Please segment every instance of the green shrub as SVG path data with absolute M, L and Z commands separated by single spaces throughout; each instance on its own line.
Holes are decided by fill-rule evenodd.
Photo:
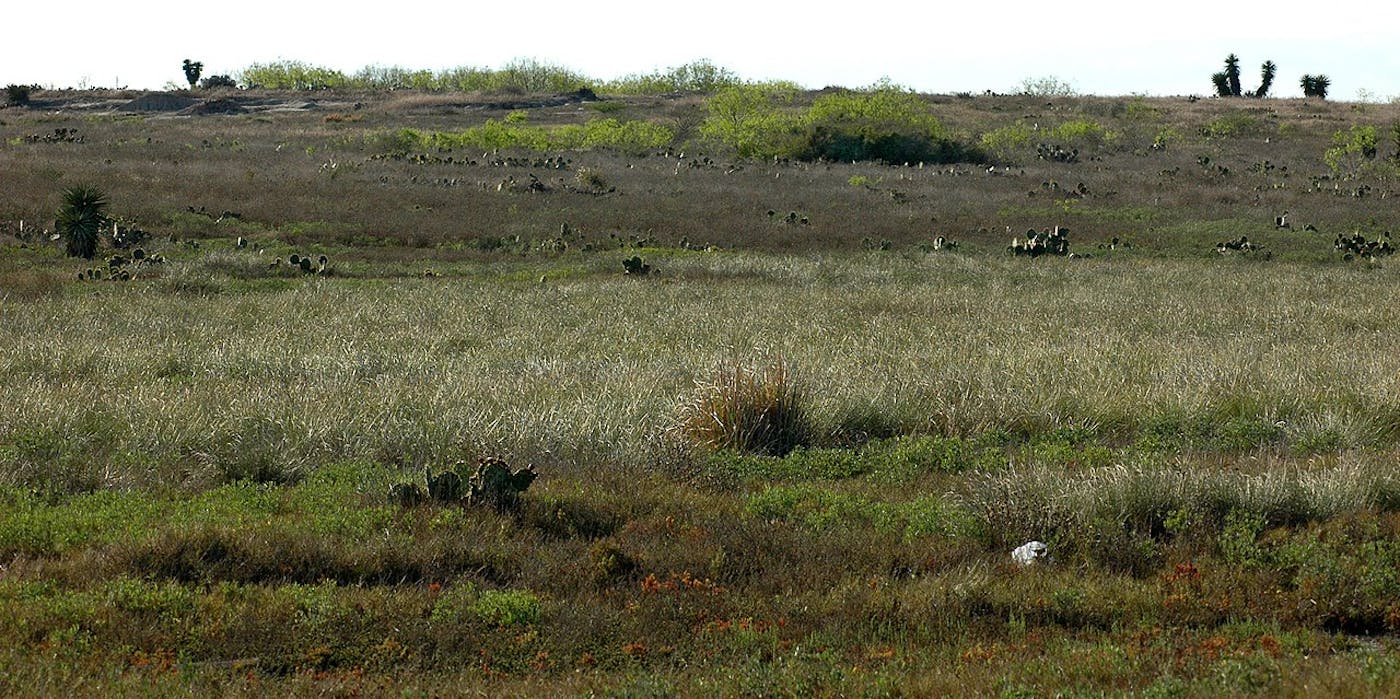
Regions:
M 877 161 L 893 164 L 920 162 L 947 163 L 984 160 L 979 150 L 955 140 L 915 93 L 884 80 L 864 90 L 841 90 L 820 96 L 805 112 L 797 113 L 788 108 L 794 98 L 793 91 L 749 84 L 728 88 L 714 95 L 706 104 L 708 115 L 700 128 L 701 136 L 735 149 L 743 157 L 772 158 L 793 157 L 806 160 Z
M 486 590 L 480 594 L 471 608 L 472 614 L 482 621 L 493 626 L 504 627 L 535 624 L 539 619 L 541 614 L 540 600 L 533 593 L 523 590 Z
M 642 153 L 667 145 L 673 141 L 674 133 L 663 125 L 642 121 L 623 122 L 610 118 L 593 119 L 584 124 L 543 127 L 528 124 L 524 112 L 515 112 L 502 120 L 488 119 L 485 124 L 459 132 L 427 132 L 411 129 L 380 133 L 366 139 L 371 147 L 383 152 L 404 155 L 414 151 L 449 151 L 458 148 L 487 149 L 520 149 L 540 152 L 570 150 L 608 149 L 626 153 Z
M 642 95 L 687 92 L 712 93 L 743 84 L 738 75 L 705 59 L 647 74 L 632 74 L 607 83 L 604 87 L 611 93 Z
M 32 86 L 16 84 L 9 84 L 5 88 L 7 103 L 14 106 L 23 106 L 29 104 L 32 90 Z
M 1019 152 L 1029 147 L 1034 134 L 1031 128 L 1022 121 L 1018 121 L 1013 124 L 1001 127 L 985 133 L 979 138 L 979 143 L 982 148 L 993 156 L 1004 159 L 1010 158 Z
M 315 90 L 344 89 L 352 86 L 352 82 L 341 72 L 333 69 L 312 65 L 297 61 L 280 61 L 264 64 L 253 64 L 239 73 L 239 81 L 251 89 L 272 89 L 308 91 Z
M 1064 123 L 1047 131 L 1046 138 L 1055 142 L 1081 148 L 1095 146 L 1110 145 L 1117 141 L 1120 136 L 1118 132 L 1106 128 L 1097 122 L 1086 119 L 1076 119 Z
M 1018 89 L 1019 94 L 1043 98 L 1050 97 L 1072 97 L 1078 94 L 1071 83 L 1056 76 L 1052 75 L 1036 78 L 1027 78 L 1023 79 Z
M 805 160 L 877 161 L 893 164 L 924 162 L 936 163 L 980 161 L 985 157 L 974 148 L 956 141 L 931 112 L 926 102 L 913 92 L 884 80 L 863 91 L 840 91 L 818 97 L 803 117 L 803 146 L 798 156 Z
M 677 432 L 686 440 L 712 449 L 735 449 L 740 451 L 782 456 L 809 441 L 811 428 L 804 395 L 795 384 L 790 366 L 779 360 L 762 367 L 754 368 L 737 364 L 723 368 L 710 381 L 697 381 L 694 397 L 682 405 L 676 427 Z
M 206 77 L 199 82 L 201 89 L 230 88 L 237 88 L 237 82 L 231 76 L 224 74 Z
M 1333 134 L 1331 147 L 1324 153 L 1324 160 L 1334 174 L 1354 176 L 1364 164 L 1375 159 L 1378 153 L 1379 139 L 1376 127 L 1372 125 L 1355 125 L 1347 131 L 1338 131 Z
M 795 100 L 795 91 L 788 89 L 774 89 L 768 86 L 752 85 L 737 85 L 723 89 L 707 100 L 705 107 L 707 115 L 700 127 L 701 136 L 734 149 L 741 157 L 773 158 L 794 156 L 798 147 L 797 135 L 800 129 L 800 118 L 784 110 Z
M 1201 130 L 1202 135 L 1208 139 L 1223 139 L 1256 134 L 1262 129 L 1259 121 L 1245 112 L 1236 110 L 1225 114 L 1206 124 Z

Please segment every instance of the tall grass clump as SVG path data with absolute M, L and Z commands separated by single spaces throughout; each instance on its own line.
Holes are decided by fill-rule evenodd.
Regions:
M 808 442 L 812 429 L 805 396 L 795 382 L 791 367 L 780 359 L 759 368 L 736 364 L 719 369 L 710 381 L 697 380 L 694 394 L 690 400 L 682 404 L 675 430 L 687 441 L 713 449 L 729 449 L 762 454 L 781 456 Z

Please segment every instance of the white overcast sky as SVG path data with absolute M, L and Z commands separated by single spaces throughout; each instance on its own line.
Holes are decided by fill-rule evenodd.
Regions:
M 351 72 L 370 64 L 434 70 L 462 66 L 499 67 L 514 58 L 532 58 L 563 65 L 598 79 L 668 68 L 704 57 L 749 79 L 787 78 L 808 87 L 868 85 L 883 77 L 924 92 L 1013 92 L 1025 78 L 1057 77 L 1085 95 L 1203 95 L 1212 92 L 1209 77 L 1232 51 L 1241 57 L 1246 90 L 1257 85 L 1259 65 L 1268 58 L 1280 66 L 1273 94 L 1298 97 L 1301 74 L 1329 75 L 1334 100 L 1400 98 L 1400 3 L 1351 4 L 1182 0 L 1152 4 L 1102 0 L 968 2 L 773 2 L 718 0 L 685 4 L 632 0 L 558 2 L 554 0 L 425 2 L 405 0 L 390 3 L 245 0 L 237 3 L 76 1 L 60 3 L 15 2 L 0 10 L 5 38 L 0 44 L 0 82 L 59 87 L 112 86 L 153 89 L 184 81 L 180 66 L 185 57 L 203 62 L 207 74 L 233 74 L 253 63 L 291 59 Z

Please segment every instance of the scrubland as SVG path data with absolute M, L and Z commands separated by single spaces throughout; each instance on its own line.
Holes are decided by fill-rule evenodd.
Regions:
M 1400 374 L 1397 269 L 1387 255 L 1343 257 L 1337 235 L 1385 241 L 1397 218 L 1392 105 L 1293 100 L 918 96 L 960 162 L 852 162 L 748 152 L 726 141 L 715 97 L 239 90 L 161 102 L 135 93 L 38 91 L 29 106 L 0 111 L 0 636 L 0 692 L 9 695 L 1090 696 L 1379 696 L 1400 693 Z M 535 468 L 538 478 L 510 508 L 391 498 L 392 486 L 488 457 Z M 97 260 L 69 259 L 50 237 L 63 188 L 99 185 L 152 264 L 108 246 Z M 1013 256 L 1011 239 L 1066 226 L 1073 256 Z M 1047 542 L 1050 559 L 1023 569 L 1009 551 L 1032 539 Z M 797 93 L 779 112 L 817 103 L 826 93 Z M 129 279 L 114 279 L 108 256 L 125 255 Z M 651 272 L 623 274 L 635 255 Z

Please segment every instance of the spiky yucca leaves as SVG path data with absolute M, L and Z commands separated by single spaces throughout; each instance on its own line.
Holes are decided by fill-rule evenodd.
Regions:
M 1225 72 L 1229 90 L 1229 94 L 1224 96 L 1241 96 L 1242 92 L 1239 63 L 1239 59 L 1235 54 L 1231 53 L 1227 57 L 1225 61 Z
M 1269 91 L 1276 76 L 1277 66 L 1273 61 L 1269 60 L 1263 63 L 1261 67 L 1261 82 L 1259 88 L 1252 94 L 1256 97 L 1261 98 L 1267 97 Z
M 1328 90 L 1330 86 L 1330 79 L 1325 75 L 1312 75 L 1308 74 L 1301 77 L 1300 84 L 1305 97 L 1317 97 L 1321 99 L 1326 99 Z
M 1231 96 L 1227 73 L 1223 71 L 1212 74 L 1212 80 L 1218 97 L 1227 97 Z
M 182 68 L 191 89 L 195 88 L 197 84 L 203 68 L 203 63 L 185 58 L 182 64 Z
M 763 367 L 754 368 L 736 364 L 720 369 L 711 381 L 697 381 L 694 397 L 682 406 L 676 428 L 677 432 L 688 441 L 714 449 L 729 449 L 781 456 L 808 442 L 812 431 L 804 395 L 795 384 L 790 367 L 780 359 Z
M 63 203 L 57 214 L 57 223 L 58 231 L 66 240 L 67 255 L 91 259 L 95 255 L 101 231 L 108 219 L 106 213 L 108 202 L 105 193 L 94 187 L 79 185 L 63 191 Z

